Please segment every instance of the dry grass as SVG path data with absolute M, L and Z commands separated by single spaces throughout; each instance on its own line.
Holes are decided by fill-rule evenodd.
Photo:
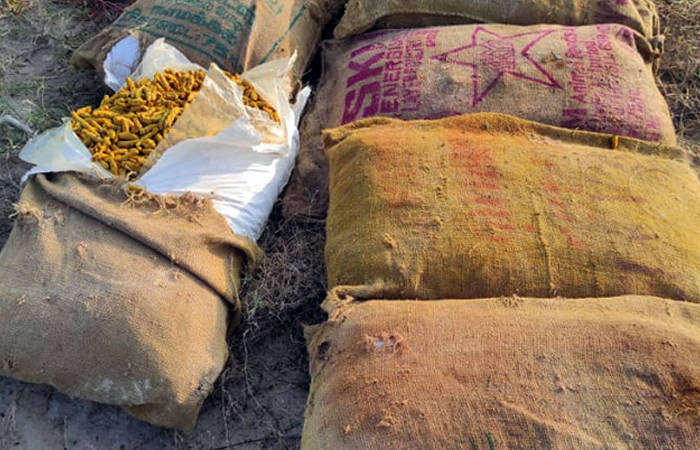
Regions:
M 299 323 L 301 318 L 306 318 L 316 310 L 326 294 L 326 277 L 324 260 L 325 230 L 323 225 L 315 224 L 305 224 L 283 221 L 276 210 L 259 243 L 266 256 L 260 267 L 245 277 L 242 289 L 243 319 L 236 336 L 251 343 L 275 331 L 279 328 Z
M 662 58 L 660 76 L 663 83 L 662 88 L 671 107 L 678 133 L 684 143 L 700 152 L 700 0 L 657 0 L 664 32 L 666 36 L 666 52 Z

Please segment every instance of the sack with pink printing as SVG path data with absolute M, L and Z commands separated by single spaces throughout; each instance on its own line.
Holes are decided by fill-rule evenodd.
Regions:
M 327 167 L 320 131 L 368 117 L 385 116 L 407 120 L 440 118 L 469 113 L 497 112 L 556 126 L 630 137 L 671 145 L 676 145 L 675 131 L 667 103 L 656 85 L 651 66 L 659 55 L 645 37 L 627 27 L 611 24 L 581 27 L 545 25 L 526 27 L 503 25 L 467 25 L 405 30 L 382 30 L 345 41 L 332 41 L 325 44 L 323 77 L 315 99 L 301 126 L 301 151 L 294 176 L 285 198 L 284 213 L 287 218 L 322 219 L 326 216 L 328 197 Z

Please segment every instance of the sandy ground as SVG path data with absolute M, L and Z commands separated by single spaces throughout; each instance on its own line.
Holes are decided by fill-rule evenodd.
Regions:
M 307 360 L 301 324 L 319 322 L 323 316 L 316 308 L 324 292 L 322 259 L 323 233 L 321 227 L 295 228 L 273 220 L 261 244 L 268 254 L 269 266 L 246 281 L 248 311 L 243 329 L 231 336 L 233 358 L 210 399 L 206 402 L 196 429 L 189 436 L 153 427 L 136 420 L 116 408 L 68 398 L 48 387 L 29 385 L 0 377 L 0 449 L 131 450 L 169 449 L 250 450 L 298 448 L 308 387 Z M 81 20 L 87 14 L 71 5 L 45 0 L 0 0 L 0 116 L 10 115 L 38 132 L 57 125 L 71 109 L 96 102 L 106 92 L 92 72 L 78 72 L 68 65 L 69 56 L 86 38 L 99 30 L 100 24 Z M 662 76 L 679 128 L 689 147 L 699 147 L 698 114 L 693 102 L 700 97 L 700 66 L 690 64 L 688 40 L 674 34 L 685 22 L 684 32 L 692 34 L 699 24 L 688 11 L 696 0 L 663 0 L 666 14 L 676 21 L 666 32 L 672 36 L 668 43 L 678 47 L 676 60 Z M 20 193 L 20 177 L 28 168 L 16 156 L 30 135 L 12 125 L 0 123 L 0 247 L 4 244 L 12 227 L 11 213 Z

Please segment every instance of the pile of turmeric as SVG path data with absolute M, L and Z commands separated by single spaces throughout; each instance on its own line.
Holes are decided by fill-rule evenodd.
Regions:
M 200 89 L 206 75 L 205 71 L 175 71 L 168 69 L 161 73 L 157 73 L 153 79 L 144 79 L 134 82 L 131 78 L 127 78 L 125 87 L 111 96 L 106 95 L 98 107 L 94 109 L 89 106 L 77 110 L 72 113 L 71 125 L 76 134 L 91 152 L 93 161 L 99 164 L 114 175 L 132 179 L 136 177 L 149 156 L 170 130 L 189 103 L 193 101 Z M 277 113 L 271 105 L 261 98 L 252 85 L 238 76 L 227 73 L 229 77 L 243 89 L 245 105 L 262 110 L 267 112 L 273 120 L 280 121 Z
M 277 122 L 280 122 L 279 115 L 271 105 L 259 95 L 252 84 L 238 75 L 234 75 L 226 71 L 226 75 L 233 81 L 241 87 L 243 91 L 243 100 L 245 105 L 252 108 L 256 108 L 261 110 L 267 112 L 271 119 Z

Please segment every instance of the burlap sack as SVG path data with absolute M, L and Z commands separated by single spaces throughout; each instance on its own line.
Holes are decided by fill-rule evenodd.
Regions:
M 581 450 L 646 449 L 682 450 L 700 448 L 700 306 L 648 297 L 623 297 L 606 299 L 546 300 L 508 298 L 487 300 L 422 302 L 373 301 L 349 305 L 336 320 L 307 330 L 312 382 L 301 446 L 302 450 Z
M 419 26 L 430 26 L 460 23 L 500 23 L 520 25 L 533 25 L 542 23 L 579 26 L 612 23 L 625 25 L 648 37 L 658 36 L 660 32 L 660 23 L 654 0 L 448 0 L 404 0 L 396 1 L 348 0 L 343 18 L 335 30 L 335 38 L 344 39 L 363 33 L 373 27 L 388 28 L 403 28 Z
M 484 113 L 434 121 L 407 122 L 381 118 L 369 119 L 326 132 L 329 163 L 331 200 L 327 225 L 326 255 L 330 286 L 373 286 L 378 297 L 399 299 L 486 298 L 513 294 L 536 297 L 563 296 L 573 298 L 637 294 L 700 302 L 700 183 L 695 169 L 680 160 L 687 155 L 680 149 L 649 144 L 642 141 L 555 128 L 502 115 Z
M 331 42 L 326 47 L 323 79 L 315 100 L 301 127 L 301 149 L 297 169 L 285 200 L 285 214 L 288 218 L 309 215 L 314 218 L 324 218 L 327 208 L 327 163 L 322 153 L 321 130 L 368 117 L 387 116 L 409 120 L 438 118 L 472 112 L 500 112 L 543 123 L 577 129 L 615 134 L 672 144 L 676 142 L 675 131 L 668 107 L 647 66 L 654 58 L 654 52 L 647 40 L 627 28 L 612 25 L 572 28 L 553 26 L 521 27 L 498 25 L 448 27 L 417 30 L 380 32 L 343 42 Z
M 19 203 L 17 223 L 0 256 L 0 374 L 27 382 L 48 384 L 71 396 L 122 406 L 141 419 L 159 425 L 187 430 L 192 427 L 203 402 L 223 367 L 228 355 L 226 340 L 227 310 L 232 308 L 235 322 L 240 310 L 238 295 L 242 262 L 255 258 L 259 251 L 253 243 L 233 236 L 226 223 L 207 202 L 188 197 L 170 199 L 127 196 L 122 189 L 70 174 L 38 175 L 26 187 Z
M 157 38 L 164 37 L 167 42 L 175 46 L 192 61 L 206 67 L 213 61 L 224 69 L 238 73 L 273 59 L 291 56 L 296 49 L 298 57 L 295 68 L 295 75 L 301 77 L 317 48 L 323 28 L 329 19 L 334 0 L 139 0 L 131 6 L 112 24 L 77 50 L 70 62 L 81 68 L 94 67 L 103 76 L 103 62 L 114 45 L 129 34 L 138 38 L 143 49 Z

